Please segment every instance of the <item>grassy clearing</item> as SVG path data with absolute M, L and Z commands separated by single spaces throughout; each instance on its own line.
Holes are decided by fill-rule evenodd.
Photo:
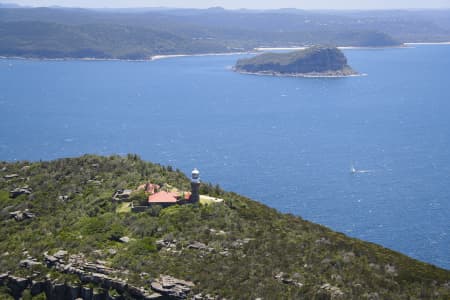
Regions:
M 120 203 L 116 209 L 116 213 L 130 213 L 131 211 L 131 203 L 127 202 L 123 202 L 125 203 Z

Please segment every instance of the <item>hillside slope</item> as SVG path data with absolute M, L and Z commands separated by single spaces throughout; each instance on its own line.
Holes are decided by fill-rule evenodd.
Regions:
M 44 300 L 44 291 L 51 299 L 70 299 L 70 293 L 84 293 L 83 299 L 92 299 L 92 293 L 103 299 L 151 299 L 149 295 L 156 291 L 172 299 L 180 299 L 197 294 L 197 299 L 256 299 L 349 299 L 447 299 L 450 295 L 450 272 L 418 261 L 377 245 L 354 239 L 291 215 L 284 214 L 259 203 L 209 184 L 201 184 L 200 193 L 222 198 L 225 202 L 215 204 L 174 206 L 163 209 L 158 206 L 141 213 L 119 212 L 121 204 L 110 200 L 117 189 L 134 189 L 142 183 L 149 182 L 176 187 L 181 190 L 189 190 L 189 181 L 186 176 L 172 168 L 145 162 L 135 155 L 103 157 L 88 155 L 82 157 L 45 162 L 0 162 L 0 275 L 0 299 L 9 299 L 13 293 L 18 297 L 23 291 L 24 299 L 30 299 L 32 293 Z M 181 292 L 175 295 L 158 290 L 160 275 L 167 275 L 182 280 L 179 284 Z M 134 193 L 130 199 L 142 202 L 143 193 Z M 26 217 L 13 219 L 20 211 Z M 63 267 L 62 260 L 73 262 Z
M 396 46 L 401 44 L 400 40 L 395 39 L 375 27 L 360 29 L 360 24 L 355 25 L 353 20 L 346 17 L 325 15 L 311 12 L 304 15 L 293 13 L 246 11 L 206 10 L 172 10 L 168 9 L 156 10 L 118 11 L 59 8 L 0 8 L 0 56 L 11 57 L 44 58 L 147 59 L 154 55 L 195 54 L 248 51 L 261 46 L 289 46 L 319 44 L 329 44 L 359 46 Z
M 338 75 L 349 75 L 356 74 L 347 63 L 345 55 L 338 49 L 334 47 L 311 47 L 306 49 L 285 53 L 264 53 L 248 59 L 240 59 L 235 66 L 236 71 L 260 74 L 270 74 L 290 75 L 313 74 Z

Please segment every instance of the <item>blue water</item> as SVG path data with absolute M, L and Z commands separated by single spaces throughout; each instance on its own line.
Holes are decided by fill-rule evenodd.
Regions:
M 415 48 L 345 51 L 350 63 L 356 70 L 369 74 L 363 77 L 325 79 L 268 77 L 236 74 L 228 70 L 240 56 L 183 57 L 149 62 L 109 62 L 0 60 L 0 160 L 38 160 L 80 155 L 85 153 L 112 154 L 138 153 L 145 159 L 178 167 L 187 173 L 194 167 L 200 168 L 203 180 L 218 183 L 225 188 L 244 194 L 285 212 L 290 212 L 358 238 L 374 242 L 402 252 L 412 257 L 450 269 L 450 46 L 420 46 Z M 371 171 L 367 173 L 350 174 L 351 163 L 357 169 Z

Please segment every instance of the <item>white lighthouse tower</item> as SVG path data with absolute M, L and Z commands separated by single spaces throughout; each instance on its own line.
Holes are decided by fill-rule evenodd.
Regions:
M 190 199 L 192 203 L 196 203 L 199 202 L 200 197 L 199 193 L 200 181 L 200 173 L 198 169 L 194 168 L 191 175 L 191 199 Z

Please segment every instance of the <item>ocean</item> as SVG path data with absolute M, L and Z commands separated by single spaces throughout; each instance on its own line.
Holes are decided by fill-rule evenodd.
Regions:
M 240 193 L 284 212 L 289 212 L 354 237 L 379 244 L 444 268 L 450 268 L 450 45 L 417 45 L 404 48 L 372 49 L 352 49 L 344 51 L 352 67 L 367 76 L 344 78 L 289 78 L 238 74 L 230 70 L 236 60 L 250 55 L 230 55 L 181 57 L 144 62 L 110 61 L 45 61 L 0 59 L 0 160 L 46 160 L 92 153 L 102 155 L 136 153 L 146 160 L 176 167 L 187 173 L 194 167 L 200 168 L 202 180 L 220 184 L 223 188 Z

